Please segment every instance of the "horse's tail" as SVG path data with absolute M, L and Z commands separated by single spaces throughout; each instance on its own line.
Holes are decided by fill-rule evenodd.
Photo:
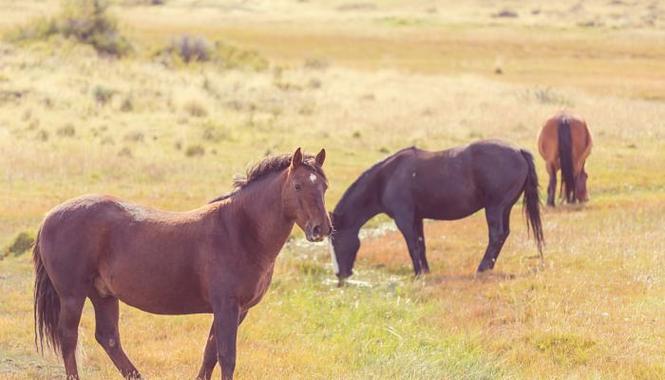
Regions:
M 542 261 L 543 257 L 543 252 L 544 238 L 540 213 L 540 206 L 539 185 L 533 156 L 530 152 L 524 149 L 519 150 L 527 162 L 528 168 L 527 176 L 523 190 L 524 194 L 523 201 L 524 209 L 527 225 L 527 229 L 532 231 L 535 238 L 539 254 Z
M 35 273 L 34 296 L 34 313 L 35 343 L 37 350 L 43 353 L 44 347 L 44 337 L 48 344 L 58 353 L 61 349 L 61 344 L 57 330 L 60 307 L 60 302 L 59 298 L 44 266 L 42 260 L 40 253 L 40 240 L 41 228 L 37 235 L 33 249 L 33 260 Z
M 576 200 L 575 189 L 575 182 L 572 152 L 572 139 L 570 125 L 570 120 L 566 116 L 562 116 L 559 121 L 558 126 L 558 141 L 559 153 L 562 175 L 562 183 L 564 192 L 564 196 L 567 202 L 573 202 Z

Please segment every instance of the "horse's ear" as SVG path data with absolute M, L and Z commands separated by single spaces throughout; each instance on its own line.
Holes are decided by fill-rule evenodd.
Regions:
M 301 149 L 299 146 L 294 153 L 291 160 L 291 168 L 295 169 L 296 168 L 297 168 L 302 164 L 303 160 Z
M 315 161 L 318 166 L 322 166 L 324 162 L 326 157 L 326 153 L 325 149 L 322 148 L 320 152 L 316 155 L 315 160 Z

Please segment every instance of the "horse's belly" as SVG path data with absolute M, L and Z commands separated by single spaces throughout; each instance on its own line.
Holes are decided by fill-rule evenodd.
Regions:
M 464 218 L 471 215 L 484 207 L 475 196 L 465 195 L 447 196 L 433 196 L 429 198 L 424 197 L 420 199 L 419 212 L 423 218 L 439 220 L 456 220 Z
M 144 276 L 126 272 L 122 277 L 118 276 L 101 276 L 95 280 L 95 286 L 99 294 L 113 296 L 127 304 L 147 312 L 159 314 L 180 314 L 203 313 L 211 312 L 211 308 L 209 303 L 202 293 L 199 284 L 194 281 L 183 281 L 171 276 L 153 277 Z
M 426 219 L 443 220 L 457 220 L 462 219 L 469 216 L 473 214 L 483 207 L 469 207 L 467 208 L 447 208 L 431 209 L 427 210 L 423 213 L 422 217 Z

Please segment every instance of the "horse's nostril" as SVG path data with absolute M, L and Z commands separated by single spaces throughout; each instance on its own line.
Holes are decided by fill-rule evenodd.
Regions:
M 321 234 L 321 229 L 320 225 L 318 225 L 313 227 L 312 232 L 313 236 L 320 236 Z

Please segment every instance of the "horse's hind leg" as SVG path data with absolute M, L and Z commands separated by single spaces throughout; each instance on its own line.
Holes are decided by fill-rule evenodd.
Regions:
M 111 297 L 103 297 L 96 293 L 90 296 L 90 298 L 94 306 L 96 327 L 95 336 L 98 343 L 102 346 L 124 378 L 129 379 L 139 379 L 141 377 L 138 371 L 130 361 L 123 350 L 121 345 L 118 327 L 119 313 L 119 303 L 117 298 Z
M 505 217 L 506 213 L 509 216 L 512 205 L 508 207 L 492 207 L 486 208 L 486 220 L 488 225 L 489 235 L 489 241 L 483 258 L 477 269 L 477 272 L 481 272 L 493 269 L 497 258 L 503 245 L 509 234 L 509 226 Z
M 555 198 L 557 178 L 557 169 L 552 165 L 547 165 L 547 169 L 549 176 L 548 192 L 547 205 L 553 207 L 555 206 Z
M 67 378 L 69 380 L 79 379 L 76 360 L 75 356 L 78 337 L 78 328 L 85 299 L 85 297 L 72 296 L 60 297 L 60 310 L 58 320 L 58 330 L 61 352 L 64 362 Z
M 500 244 L 494 253 L 493 259 L 490 266 L 490 269 L 493 269 L 497 261 L 503 246 L 508 237 L 510 233 L 510 218 L 512 207 L 512 205 L 505 207 L 503 211 L 502 237 L 500 240 Z

